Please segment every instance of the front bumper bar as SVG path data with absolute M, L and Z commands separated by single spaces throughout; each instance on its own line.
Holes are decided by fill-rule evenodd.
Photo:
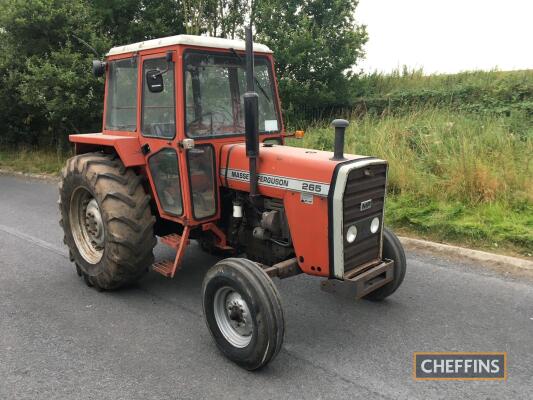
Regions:
M 353 277 L 342 280 L 334 279 L 329 279 L 321 282 L 321 289 L 327 292 L 334 293 L 338 293 L 349 297 L 358 299 L 362 297 L 392 281 L 394 276 L 394 261 L 390 260 L 383 260 L 382 262 L 360 274 Z

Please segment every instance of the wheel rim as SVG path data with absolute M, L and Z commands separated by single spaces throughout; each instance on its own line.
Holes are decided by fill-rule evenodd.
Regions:
M 239 293 L 229 287 L 222 287 L 215 292 L 214 301 L 214 315 L 219 329 L 226 340 L 235 347 L 240 348 L 246 347 L 250 342 L 252 338 L 253 328 L 253 323 L 248 305 Z
M 75 243 L 80 254 L 89 264 L 96 264 L 102 259 L 105 241 L 105 231 L 101 212 L 98 203 L 89 191 L 83 188 L 79 187 L 73 193 L 70 204 L 70 220 L 71 230 Z

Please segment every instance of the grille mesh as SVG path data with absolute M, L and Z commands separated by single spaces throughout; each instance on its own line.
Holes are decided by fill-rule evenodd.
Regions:
M 383 223 L 382 218 L 386 185 L 387 164 L 376 164 L 353 170 L 349 173 L 343 199 L 343 231 L 344 253 L 344 269 L 345 273 L 361 265 L 380 258 L 381 232 Z M 357 228 L 357 239 L 352 243 L 348 243 L 345 239 L 348 228 L 354 224 Z M 373 235 L 370 231 L 370 222 L 377 215 L 381 222 L 379 231 Z M 371 199 L 372 205 L 369 209 L 361 210 L 361 203 Z

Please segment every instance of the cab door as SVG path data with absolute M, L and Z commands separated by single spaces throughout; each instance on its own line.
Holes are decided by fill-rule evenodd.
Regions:
M 183 155 L 179 152 L 177 129 L 177 118 L 176 89 L 177 75 L 175 59 L 175 51 L 163 52 L 165 53 L 152 54 L 141 57 L 140 80 L 140 111 L 139 116 L 140 138 L 143 154 L 145 155 L 148 168 L 147 174 L 156 197 L 156 201 L 161 215 L 166 218 L 179 221 L 184 214 L 184 206 L 182 188 L 184 174 L 179 165 L 184 165 Z

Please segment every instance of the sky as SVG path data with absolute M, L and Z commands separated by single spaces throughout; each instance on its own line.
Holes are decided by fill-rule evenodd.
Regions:
M 360 0 L 356 13 L 356 21 L 367 25 L 369 40 L 366 46 L 366 59 L 358 62 L 356 70 L 362 68 L 364 72 L 382 71 L 389 72 L 405 65 L 411 68 L 423 68 L 425 73 L 450 73 L 477 69 L 488 70 L 496 68 L 502 70 L 533 69 L 533 0 Z

